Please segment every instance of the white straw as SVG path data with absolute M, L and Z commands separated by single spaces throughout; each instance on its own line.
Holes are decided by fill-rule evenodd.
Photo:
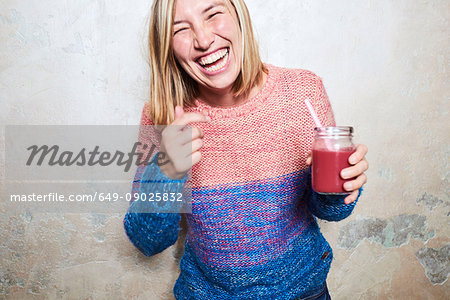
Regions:
M 322 127 L 322 126 L 319 120 L 317 115 L 314 110 L 309 100 L 307 99 L 305 99 L 305 102 L 310 113 L 315 123 L 316 127 Z
M 305 102 L 310 113 L 315 123 L 316 127 L 322 127 L 317 115 L 314 110 L 309 100 L 305 98 Z M 325 145 L 327 149 L 332 151 L 333 147 L 333 146 L 328 139 L 325 139 Z

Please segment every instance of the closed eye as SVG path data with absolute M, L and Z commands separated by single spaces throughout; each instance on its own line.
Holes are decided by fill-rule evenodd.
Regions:
M 208 16 L 208 19 L 210 19 L 219 14 L 221 14 L 221 12 L 218 12 L 214 13 Z
M 180 32 L 189 29 L 186 27 L 182 28 L 179 29 L 174 32 L 174 35 Z

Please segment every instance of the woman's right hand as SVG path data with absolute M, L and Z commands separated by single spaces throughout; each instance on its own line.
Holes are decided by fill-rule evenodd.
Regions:
M 202 140 L 204 135 L 202 128 L 192 126 L 190 130 L 185 130 L 185 126 L 191 123 L 211 121 L 209 117 L 198 113 L 184 113 L 182 106 L 175 106 L 175 120 L 162 131 L 162 138 L 161 142 L 160 153 L 165 153 L 168 162 L 160 166 L 161 171 L 170 178 L 175 179 L 179 179 L 183 178 L 193 165 L 199 162 L 201 158 L 201 154 L 200 150 L 204 144 Z

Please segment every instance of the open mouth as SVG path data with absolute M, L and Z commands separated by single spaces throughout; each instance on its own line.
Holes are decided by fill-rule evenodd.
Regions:
M 229 53 L 229 48 L 223 48 L 207 56 L 201 58 L 197 60 L 197 63 L 208 72 L 215 72 L 223 68 L 226 64 L 228 59 Z

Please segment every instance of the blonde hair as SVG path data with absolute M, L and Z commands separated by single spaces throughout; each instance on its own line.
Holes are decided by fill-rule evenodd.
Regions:
M 176 0 L 154 0 L 152 7 L 152 14 L 150 20 L 148 42 L 149 46 L 151 75 L 150 82 L 150 104 L 149 117 L 155 125 L 168 125 L 174 120 L 174 109 L 176 105 L 193 107 L 195 99 L 198 95 L 197 83 L 189 76 L 177 62 L 173 52 L 172 45 L 173 25 Z M 250 16 L 244 0 L 226 0 L 233 7 L 237 15 L 242 35 L 242 52 L 241 70 L 233 86 L 234 95 L 247 97 L 253 87 L 260 84 L 263 78 L 263 72 L 268 72 L 260 58 L 258 45 L 253 32 Z

